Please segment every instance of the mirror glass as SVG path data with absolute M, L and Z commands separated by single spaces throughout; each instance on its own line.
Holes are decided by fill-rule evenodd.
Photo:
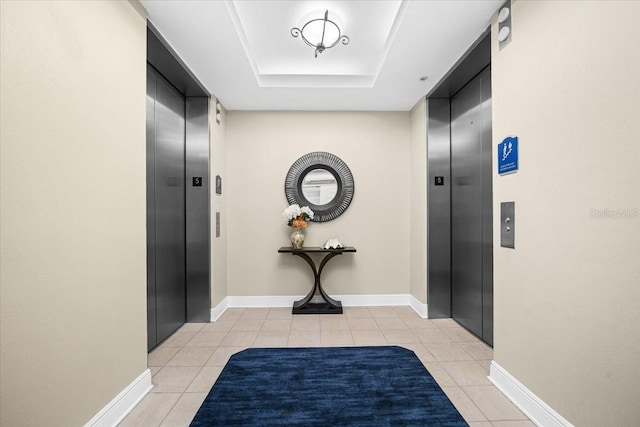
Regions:
M 303 196 L 312 204 L 320 206 L 325 205 L 332 201 L 337 194 L 338 188 L 338 184 L 335 176 L 329 171 L 321 168 L 312 170 L 305 175 L 302 182 L 301 189 Z

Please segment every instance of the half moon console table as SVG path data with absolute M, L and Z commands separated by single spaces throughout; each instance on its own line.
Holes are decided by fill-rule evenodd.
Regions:
M 291 253 L 292 255 L 301 257 L 308 263 L 314 275 L 314 285 L 310 292 L 301 300 L 294 302 L 292 314 L 343 314 L 342 302 L 335 300 L 328 296 L 322 287 L 320 278 L 323 270 L 328 261 L 337 255 L 341 255 L 346 252 L 352 253 L 357 251 L 354 247 L 346 247 L 335 249 L 326 249 L 319 247 L 304 247 L 299 249 L 295 249 L 291 247 L 282 247 L 277 251 L 280 253 Z M 318 268 L 312 258 L 307 254 L 311 253 L 326 253 Z M 317 290 L 325 302 L 311 302 Z

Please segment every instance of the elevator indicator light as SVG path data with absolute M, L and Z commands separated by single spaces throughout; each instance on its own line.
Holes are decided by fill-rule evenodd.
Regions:
M 221 195 L 222 195 L 222 184 L 221 177 L 220 175 L 216 175 L 215 182 L 216 180 L 216 194 Z
M 197 187 L 201 187 L 202 185 L 202 177 L 193 177 L 192 180 L 192 186 Z

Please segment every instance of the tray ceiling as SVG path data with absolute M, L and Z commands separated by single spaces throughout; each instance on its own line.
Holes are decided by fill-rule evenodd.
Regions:
M 142 0 L 150 21 L 207 89 L 219 99 L 228 110 L 362 110 L 407 111 L 432 88 L 489 25 L 490 19 L 502 2 L 493 0 L 415 1 L 397 0 L 357 1 L 266 1 L 232 0 L 193 1 Z M 314 57 L 314 49 L 290 34 L 291 27 L 300 28 L 309 20 L 323 17 L 325 9 L 350 40 L 348 45 L 339 44 Z M 423 76 L 429 76 L 425 82 L 419 79 Z

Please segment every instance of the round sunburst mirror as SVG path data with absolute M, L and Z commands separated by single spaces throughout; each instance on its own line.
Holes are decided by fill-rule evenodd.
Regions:
M 285 194 L 289 204 L 298 204 L 302 206 L 309 206 L 314 212 L 314 222 L 324 222 L 332 220 L 344 213 L 352 201 L 354 193 L 354 182 L 352 173 L 346 163 L 336 156 L 326 152 L 312 152 L 301 157 L 293 163 L 287 174 L 285 181 Z

